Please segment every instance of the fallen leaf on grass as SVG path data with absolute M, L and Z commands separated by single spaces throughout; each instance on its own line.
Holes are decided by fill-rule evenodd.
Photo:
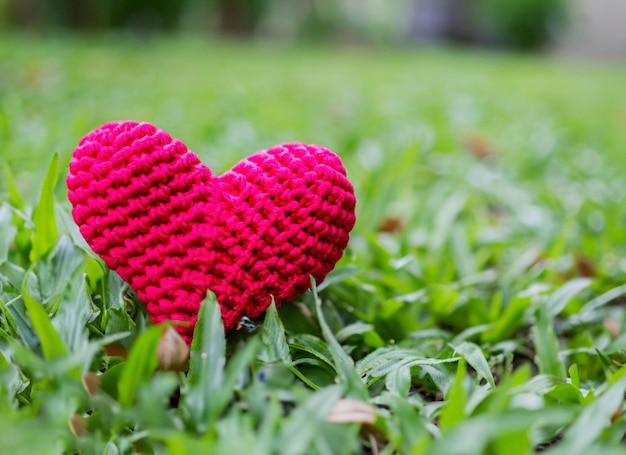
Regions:
M 128 355 L 127 349 L 120 344 L 115 343 L 104 346 L 104 352 L 106 356 L 115 357 L 120 357 L 126 359 Z
M 81 416 L 77 414 L 73 414 L 68 420 L 68 424 L 72 432 L 76 437 L 80 437 L 84 436 L 87 425 L 87 421 Z
M 397 217 L 387 217 L 383 219 L 378 227 L 378 231 L 386 233 L 397 234 L 403 231 L 406 227 L 406 223 L 401 219 Z
M 167 328 L 159 340 L 157 352 L 158 365 L 161 370 L 172 371 L 183 371 L 187 369 L 190 352 L 190 348 L 178 333 L 172 328 Z
M 85 373 L 82 378 L 82 382 L 83 386 L 87 392 L 91 395 L 96 395 L 101 382 L 99 376 L 90 371 Z
M 578 276 L 585 277 L 595 277 L 597 274 L 597 270 L 595 265 L 590 258 L 585 256 L 579 255 L 575 257 L 575 265 Z
M 368 404 L 362 401 L 350 399 L 340 399 L 334 406 L 326 417 L 326 421 L 332 423 L 359 423 L 371 425 L 376 421 L 376 414 L 374 408 Z
M 482 136 L 478 134 L 474 133 L 475 134 L 470 134 L 464 138 L 463 142 L 463 146 L 473 155 L 477 158 L 484 160 L 488 160 L 493 158 L 494 156 L 493 148 L 486 139 Z

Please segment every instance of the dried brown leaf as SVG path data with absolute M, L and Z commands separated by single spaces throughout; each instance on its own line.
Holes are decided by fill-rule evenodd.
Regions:
M 90 371 L 85 373 L 82 378 L 82 382 L 83 386 L 87 392 L 91 395 L 96 395 L 101 382 L 99 376 Z
M 157 351 L 157 356 L 159 368 L 162 370 L 173 371 L 183 371 L 187 369 L 190 352 L 190 348 L 182 338 L 172 327 L 166 329 L 160 339 Z
M 350 399 L 340 399 L 334 406 L 326 417 L 326 421 L 332 423 L 358 423 L 371 425 L 376 421 L 376 413 L 374 408 L 366 402 Z
M 590 258 L 582 255 L 575 256 L 575 266 L 578 276 L 585 277 L 595 277 L 597 274 L 597 269 L 595 265 Z
M 104 351 L 105 355 L 112 357 L 120 357 L 126 359 L 128 355 L 126 348 L 118 343 L 113 343 L 104 347 Z
M 393 234 L 397 234 L 403 231 L 406 227 L 406 223 L 401 219 L 397 217 L 385 217 L 381 222 L 378 227 L 378 231 L 381 232 L 389 233 Z
M 77 437 L 83 437 L 86 431 L 88 425 L 86 420 L 81 416 L 77 414 L 73 414 L 68 420 L 68 424 L 73 434 Z
M 493 158 L 495 154 L 492 147 L 486 138 L 476 133 L 472 133 L 474 134 L 470 134 L 464 138 L 463 144 L 466 150 L 476 157 L 482 160 L 488 160 Z

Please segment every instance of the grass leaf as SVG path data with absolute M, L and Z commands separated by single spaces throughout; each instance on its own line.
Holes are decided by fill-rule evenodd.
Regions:
M 33 263 L 37 261 L 50 250 L 56 241 L 58 236 L 58 231 L 55 217 L 54 200 L 54 190 L 58 176 L 58 155 L 54 154 L 43 182 L 41 189 L 39 201 L 33 212 L 34 232 L 32 238 L 32 248 L 30 254 L 30 261 Z
M 530 305 L 532 301 L 530 297 L 524 296 L 514 296 L 504 311 L 491 328 L 487 329 L 482 335 L 482 340 L 486 342 L 493 342 L 507 337 L 517 328 L 523 324 L 522 316 Z
M 567 282 L 562 286 L 550 295 L 545 304 L 547 310 L 550 317 L 554 317 L 560 313 L 571 299 L 580 292 L 588 287 L 592 284 L 592 280 L 585 278 L 576 278 Z
M 586 304 L 583 307 L 578 314 L 578 318 L 584 321 L 590 318 L 594 313 L 597 309 L 602 307 L 621 296 L 626 294 L 626 284 L 618 286 L 591 300 Z
M 25 288 L 22 293 L 24 303 L 26 307 L 30 321 L 40 341 L 43 354 L 46 360 L 52 360 L 60 358 L 66 355 L 68 351 L 59 334 L 54 327 L 47 313 L 42 305 L 34 299 Z
M 489 383 L 491 387 L 495 387 L 495 382 L 491 370 L 482 350 L 476 344 L 469 342 L 464 342 L 458 345 L 452 346 L 454 350 L 463 356 L 468 364 L 475 369 L 477 373 Z
M 603 431 L 611 425 L 611 419 L 615 412 L 622 407 L 626 390 L 626 375 L 612 385 L 591 403 L 587 405 L 566 433 L 564 439 L 553 449 L 545 452 L 550 455 L 571 455 L 593 453 L 589 450 L 593 443 L 597 441 Z
M 467 403 L 467 395 L 465 389 L 464 382 L 466 375 L 466 364 L 464 360 L 460 360 L 458 366 L 457 373 L 453 384 L 446 397 L 446 403 L 441 412 L 440 421 L 440 427 L 444 432 L 462 421 L 465 415 L 465 407 Z
M 212 396 L 219 393 L 227 393 L 220 391 L 224 376 L 224 369 L 226 361 L 224 329 L 219 306 L 215 295 L 209 290 L 207 296 L 201 305 L 191 347 L 189 371 L 186 384 L 181 392 L 185 415 L 189 423 L 200 431 L 204 431 L 217 416 L 213 413 L 218 409 L 212 406 Z
M 278 436 L 277 447 L 281 453 L 290 454 L 303 454 L 308 452 L 314 439 L 318 434 L 324 423 L 324 419 L 341 396 L 341 388 L 334 386 L 330 386 L 319 391 L 315 392 L 297 409 L 284 421 L 282 428 Z
M 333 334 L 324 317 L 322 309 L 322 302 L 318 295 L 314 279 L 311 277 L 313 295 L 315 300 L 316 310 L 324 338 L 327 343 L 339 378 L 345 388 L 346 396 L 364 400 L 367 398 L 367 393 L 366 388 L 359 375 L 356 373 L 354 361 L 343 349 Z
M 2 234 L 0 237 L 0 265 L 8 259 L 10 246 L 17 231 L 17 228 L 12 224 L 13 216 L 7 204 L 0 204 L 0 231 Z
M 349 277 L 353 276 L 360 271 L 360 267 L 354 264 L 350 264 L 343 267 L 337 268 L 331 271 L 326 277 L 323 282 L 318 285 L 317 290 L 319 292 L 331 285 L 342 281 Z
M 553 322 L 550 316 L 548 308 L 541 306 L 536 311 L 537 320 L 533 332 L 533 339 L 535 348 L 537 355 L 537 361 L 540 373 L 552 375 L 562 379 L 566 379 L 565 368 L 559 357 L 559 343 L 554 331 Z
M 487 414 L 463 420 L 445 436 L 435 441 L 426 451 L 426 455 L 437 455 L 441 454 L 452 455 L 482 455 L 486 453 L 491 453 L 487 448 L 492 441 L 510 434 L 516 434 L 521 431 L 527 431 L 531 426 L 536 429 L 567 424 L 571 418 L 572 410 L 565 408 L 549 408 L 536 411 L 532 411 L 521 409 L 499 414 Z
M 163 327 L 150 327 L 136 339 L 128 355 L 128 359 L 124 365 L 119 378 L 118 389 L 118 401 L 122 406 L 129 407 L 133 405 L 140 386 L 148 381 L 152 376 L 158 365 L 157 356 L 157 352 L 159 341 L 163 333 Z
M 264 322 L 261 331 L 261 337 L 265 349 L 266 357 L 265 361 L 271 362 L 279 360 L 287 364 L 291 363 L 291 356 L 285 335 L 285 329 L 279 317 L 273 297 L 272 304 L 267 309 Z

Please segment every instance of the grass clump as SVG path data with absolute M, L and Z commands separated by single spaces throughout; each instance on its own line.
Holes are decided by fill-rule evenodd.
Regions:
M 258 45 L 206 42 L 190 38 L 128 42 L 115 37 L 38 39 L 8 35 L 0 42 L 0 150 L 5 171 L 0 188 L 0 453 L 289 453 L 395 453 L 430 454 L 623 453 L 625 433 L 626 349 L 626 217 L 623 155 L 626 100 L 622 87 L 626 69 L 538 58 L 472 54 L 455 51 L 274 48 Z M 357 193 L 357 223 L 346 255 L 323 284 L 277 311 L 272 306 L 263 320 L 226 338 L 210 295 L 201 313 L 187 374 L 157 369 L 158 342 L 165 328 L 149 326 L 145 311 L 128 288 L 89 251 L 71 219 L 63 183 L 67 162 L 79 138 L 100 124 L 117 118 L 150 121 L 186 142 L 215 172 L 222 172 L 253 151 L 291 140 L 324 144 L 341 155 Z

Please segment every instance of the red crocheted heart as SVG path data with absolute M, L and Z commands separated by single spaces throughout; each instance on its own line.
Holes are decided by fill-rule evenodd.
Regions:
M 234 328 L 244 315 L 255 319 L 266 310 L 273 296 L 278 305 L 291 300 L 310 287 L 310 276 L 321 282 L 342 255 L 355 221 L 353 188 L 339 157 L 324 147 L 294 143 L 277 146 L 244 159 L 223 175 L 217 177 L 182 143 L 150 124 L 133 122 L 112 122 L 94 130 L 81 140 L 72 157 L 67 178 L 68 197 L 73 206 L 73 217 L 91 248 L 135 290 L 155 323 L 167 320 L 185 321 L 190 324 L 177 328 L 187 342 L 191 341 L 199 307 L 209 289 L 217 295 L 226 329 Z

